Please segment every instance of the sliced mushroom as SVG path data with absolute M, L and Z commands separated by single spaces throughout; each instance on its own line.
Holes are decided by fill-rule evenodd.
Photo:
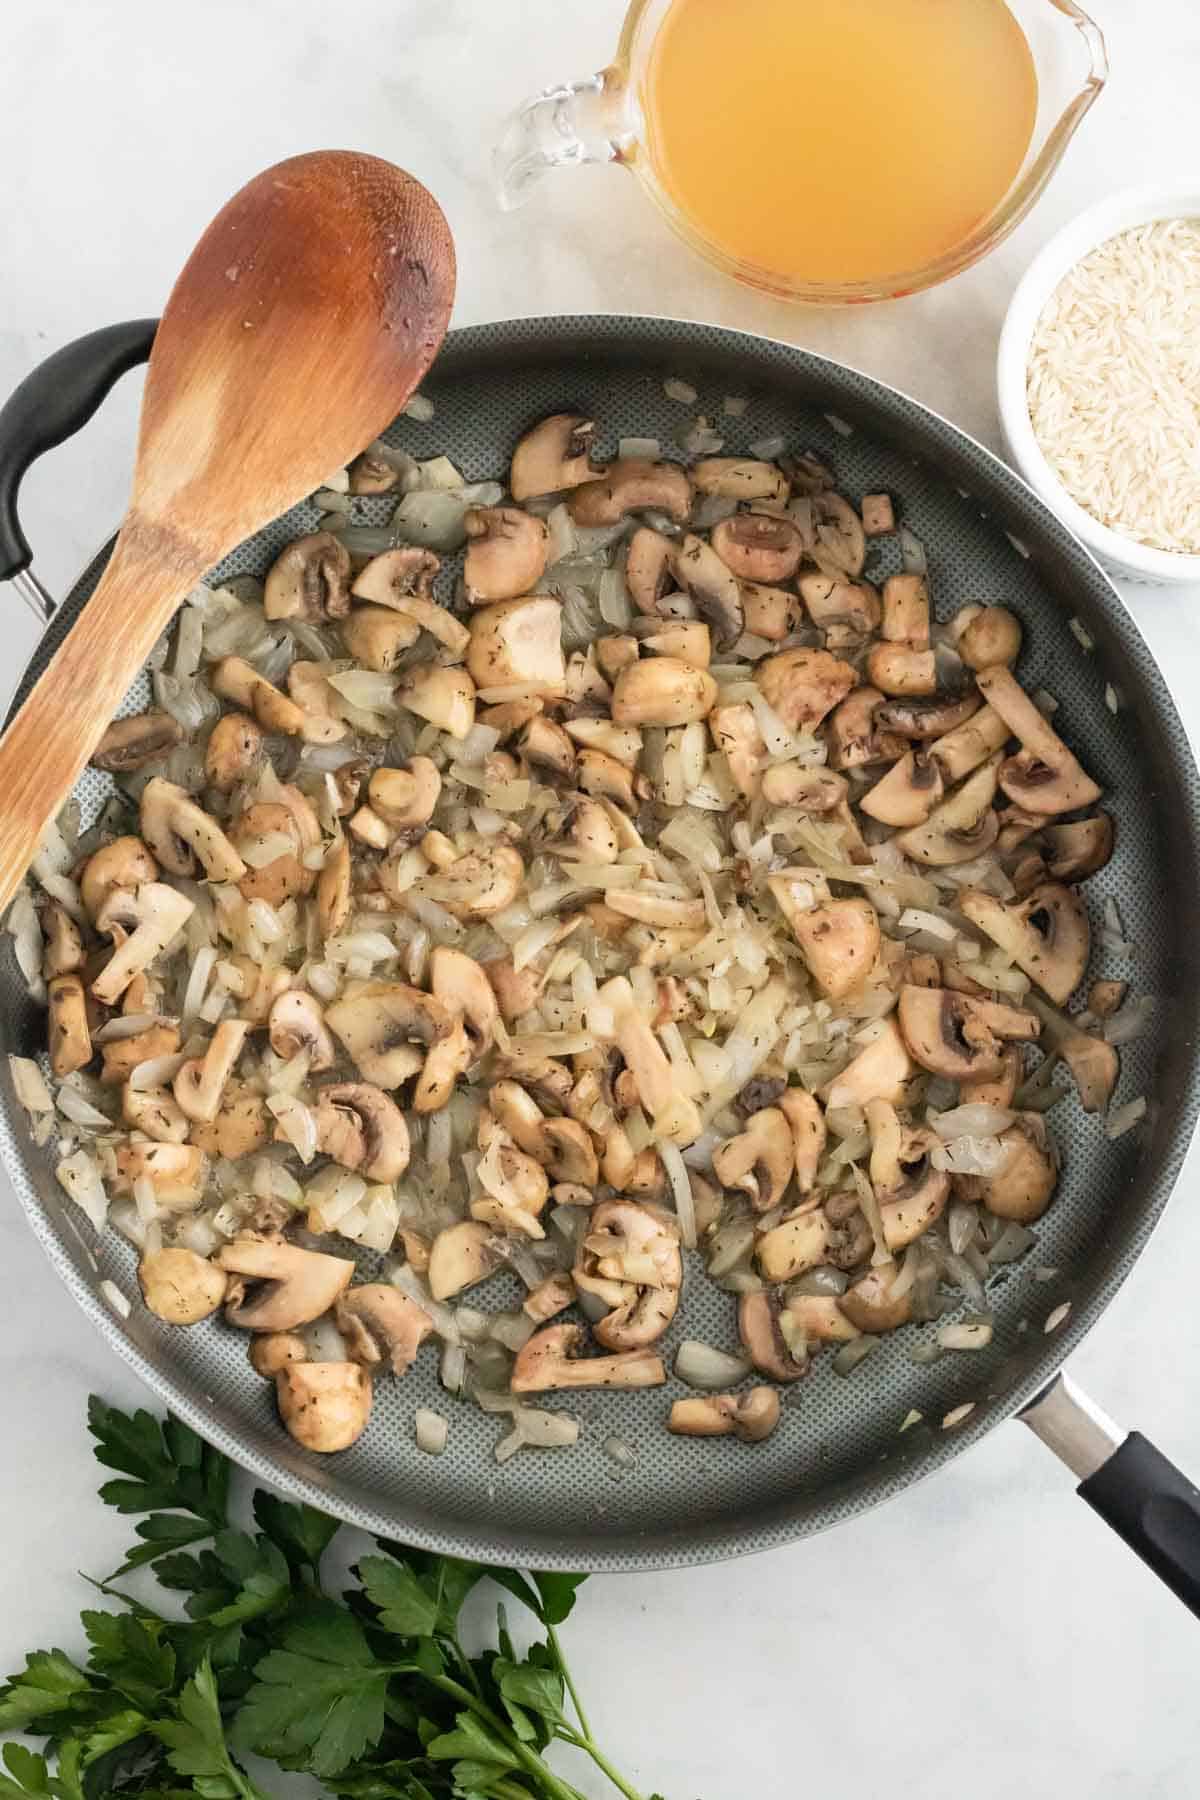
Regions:
M 298 538 L 283 551 L 267 575 L 263 600 L 264 615 L 269 619 L 299 618 L 313 623 L 344 617 L 350 609 L 350 555 L 343 544 L 329 532 L 322 531 Z
M 402 1377 L 411 1366 L 421 1345 L 433 1330 L 433 1322 L 415 1301 L 387 1283 L 367 1283 L 351 1287 L 342 1297 L 337 1306 L 336 1323 L 346 1336 L 352 1329 L 356 1348 L 361 1354 L 352 1358 L 372 1365 L 387 1359 L 395 1376 Z
M 712 635 L 708 626 L 696 620 L 679 620 L 665 623 L 663 628 L 642 640 L 642 647 L 652 655 L 673 657 L 700 669 L 707 670 L 712 660 Z
M 819 1093 L 827 1109 L 854 1105 L 865 1106 L 868 1101 L 877 1097 L 899 1102 L 905 1085 L 915 1072 L 904 1038 L 894 1018 L 890 1017 L 885 1020 L 881 1031 L 838 1076 L 834 1077 Z
M 567 503 L 575 523 L 586 528 L 614 525 L 631 512 L 654 509 L 682 525 L 687 519 L 692 505 L 692 486 L 684 470 L 671 463 L 634 458 L 615 460 L 600 477 L 577 486 Z
M 829 1221 L 824 1210 L 809 1205 L 798 1208 L 758 1238 L 755 1250 L 755 1260 L 764 1279 L 772 1284 L 791 1280 L 828 1260 L 832 1241 Z
M 42 975 L 47 982 L 58 976 L 81 971 L 86 961 L 81 930 L 65 908 L 57 902 L 49 901 L 40 909 L 44 943 L 42 961 Z
M 660 603 L 672 589 L 674 544 L 668 537 L 648 527 L 638 527 L 630 540 L 626 554 L 625 571 L 626 585 L 637 611 L 650 617 L 659 613 Z M 633 657 L 624 660 L 636 660 L 636 640 L 629 640 L 635 644 Z M 617 674 L 615 669 L 609 672 L 610 680 Z
M 403 653 L 417 642 L 421 629 L 415 618 L 380 606 L 362 605 L 356 607 L 341 623 L 341 634 L 347 653 L 366 669 L 389 674 L 395 670 Z
M 93 1053 L 87 1017 L 87 1001 L 83 980 L 78 973 L 68 973 L 53 978 L 48 985 L 48 1046 L 52 1072 L 60 1079 L 85 1066 L 91 1059 Z
M 571 819 L 570 834 L 573 845 L 583 861 L 591 863 L 614 863 L 617 859 L 620 847 L 615 824 L 601 801 L 581 797 L 576 803 Z
M 1062 882 L 1080 881 L 1104 867 L 1112 856 L 1114 844 L 1114 824 L 1109 814 L 1101 813 L 1090 818 L 1047 826 L 1041 835 L 1047 850 L 1048 873 L 1053 880 Z
M 826 1140 L 825 1120 L 819 1104 L 813 1095 L 798 1087 L 789 1087 L 780 1095 L 778 1104 L 787 1121 L 792 1134 L 795 1184 L 799 1194 L 808 1195 L 815 1185 L 817 1171 Z
M 453 1016 L 461 1018 L 468 1041 L 471 1062 L 476 1061 L 489 1051 L 493 1042 L 499 1014 L 497 999 L 485 969 L 472 958 L 455 949 L 438 945 L 431 951 L 429 975 L 431 991 L 435 999 Z
M 396 703 L 457 739 L 465 739 L 475 722 L 476 686 L 471 676 L 461 668 L 424 663 L 406 671 L 396 691 Z M 476 623 L 486 615 L 482 613 L 476 616 Z
M 676 727 L 703 720 L 712 709 L 717 693 L 716 683 L 706 671 L 670 657 L 660 656 L 630 665 L 621 671 L 614 685 L 611 716 L 617 725 Z
M 351 896 L 351 856 L 348 842 L 344 835 L 340 835 L 327 853 L 317 882 L 316 893 L 318 922 L 322 937 L 327 939 L 341 931 L 349 915 Z
M 317 1095 L 315 1108 L 318 1148 L 345 1168 L 362 1173 L 369 1181 L 381 1183 L 395 1182 L 408 1166 L 410 1155 L 410 1138 L 403 1113 L 383 1090 L 369 1083 L 341 1083 L 323 1087 Z
M 950 1191 L 950 1174 L 932 1167 L 928 1154 L 940 1142 L 932 1131 L 902 1127 L 892 1104 L 877 1098 L 866 1105 L 866 1117 L 872 1143 L 869 1175 L 879 1205 L 887 1248 L 894 1253 L 924 1233 L 943 1213 Z
M 996 1173 L 989 1177 L 955 1177 L 955 1187 L 964 1199 L 981 1201 L 987 1210 L 996 1216 L 1026 1224 L 1036 1221 L 1048 1209 L 1057 1181 L 1057 1170 L 1041 1114 L 1021 1113 L 1000 1137 L 1000 1142 L 1008 1148 L 1008 1158 Z
M 209 880 L 236 881 L 246 873 L 245 864 L 217 823 L 182 788 L 160 777 L 153 777 L 142 791 L 140 811 L 141 836 L 161 865 L 179 878 L 195 875 L 197 856 Z
M 549 1325 L 533 1335 L 518 1353 L 512 1372 L 511 1387 L 514 1393 L 590 1388 L 629 1389 L 664 1385 L 667 1371 L 659 1357 L 644 1349 L 597 1357 L 580 1356 L 586 1342 L 583 1327 L 573 1324 Z
M 423 880 L 420 889 L 459 919 L 487 918 L 512 904 L 521 890 L 526 872 L 520 854 L 508 844 L 489 843 L 458 858 Z
M 1067 1065 L 1079 1092 L 1081 1107 L 1088 1113 L 1103 1111 L 1111 1098 L 1119 1073 L 1119 1059 L 1116 1049 L 1104 1039 L 1079 1030 L 1072 1019 L 1044 1003 L 1035 995 L 1030 995 L 1029 1004 L 1044 1026 L 1047 1049 L 1058 1054 Z
M 333 1066 L 336 1054 L 332 1039 L 325 1026 L 322 1005 L 312 994 L 297 988 L 286 990 L 273 1002 L 269 1016 L 269 1038 L 272 1050 L 280 1057 L 289 1060 L 305 1051 L 309 1053 L 309 1074 L 321 1073 Z
M 750 1115 L 742 1132 L 716 1146 L 712 1153 L 712 1169 L 723 1186 L 745 1191 L 755 1212 L 766 1213 L 779 1204 L 795 1171 L 795 1153 L 792 1126 L 780 1107 L 767 1106 Z
M 860 801 L 860 810 L 881 823 L 910 829 L 924 823 L 942 800 L 944 788 L 942 767 L 932 752 L 910 750 L 906 752 Z
M 172 1325 L 183 1326 L 194 1324 L 212 1315 L 222 1305 L 228 1284 L 225 1272 L 192 1250 L 180 1247 L 165 1247 L 143 1255 L 137 1273 L 145 1305 L 156 1316 Z
M 851 1342 L 863 1334 L 849 1318 L 836 1297 L 824 1295 L 793 1294 L 788 1298 L 781 1315 L 784 1330 L 797 1341 L 801 1338 L 810 1343 L 826 1344 Z
M 108 1041 L 102 1047 L 102 1067 L 100 1079 L 103 1085 L 118 1085 L 127 1081 L 134 1068 L 144 1061 L 174 1055 L 180 1048 L 180 1035 L 176 1027 L 162 1023 L 156 1023 L 134 1036 Z M 180 1135 L 180 1141 L 188 1134 L 185 1129 Z M 147 1132 L 151 1136 L 160 1136 L 155 1132 Z
M 118 1147 L 116 1154 L 116 1175 L 113 1182 L 113 1192 L 131 1193 L 137 1180 L 144 1179 L 150 1182 L 157 1200 L 172 1210 L 189 1210 L 200 1201 L 205 1175 L 205 1156 L 194 1146 L 169 1143 L 129 1142 Z
M 812 495 L 812 510 L 816 534 L 816 544 L 812 554 L 821 570 L 856 577 L 861 574 L 866 558 L 866 542 L 861 519 L 851 504 L 840 495 L 832 491 L 822 491 Z
M 792 521 L 767 514 L 745 513 L 720 522 L 713 530 L 711 539 L 712 547 L 727 567 L 741 582 L 776 584 L 790 579 L 799 567 L 804 552 L 801 535 Z
M 439 1000 L 403 983 L 372 982 L 362 984 L 352 996 L 340 998 L 326 1009 L 326 1021 L 365 1080 L 386 1089 L 394 1089 L 423 1066 L 424 1054 L 414 1048 L 420 1044 L 426 1051 L 451 1034 L 455 1020 Z
M 255 1372 L 264 1377 L 273 1380 L 278 1372 L 290 1364 L 309 1361 L 307 1347 L 303 1339 L 297 1333 L 261 1333 L 252 1338 L 248 1350 L 248 1358 Z
M 838 1306 L 848 1319 L 863 1332 L 877 1334 L 896 1329 L 911 1320 L 911 1282 L 898 1296 L 894 1291 L 898 1284 L 899 1267 L 893 1263 L 870 1270 L 851 1285 L 838 1301 Z
M 698 617 L 710 627 L 714 644 L 718 650 L 731 648 L 744 630 L 744 610 L 740 582 L 713 545 L 689 532 L 674 550 L 672 564 L 676 579 L 689 597 Z
M 994 844 L 999 834 L 999 821 L 992 805 L 997 790 L 1001 754 L 997 753 L 933 811 L 924 823 L 898 836 L 896 841 L 905 856 L 931 867 L 947 866 L 967 861 L 981 854 Z
M 757 794 L 768 759 L 768 753 L 752 706 L 743 702 L 713 708 L 708 717 L 708 724 L 716 749 L 724 754 L 731 778 L 741 794 L 750 799 Z
M 557 1271 L 547 1277 L 527 1294 L 522 1304 L 522 1311 L 536 1323 L 544 1323 L 572 1305 L 577 1297 L 574 1280 L 570 1274 L 564 1271 Z
M 1008 726 L 995 710 L 986 705 L 967 721 L 934 742 L 929 748 L 947 784 L 956 783 L 983 763 L 995 752 L 1006 745 L 1009 735 Z
M 1008 904 L 979 889 L 962 889 L 959 895 L 959 906 L 965 916 L 1012 957 L 1019 967 L 1059 1005 L 1065 1004 L 1084 975 L 1090 950 L 1090 930 L 1085 904 L 1073 890 L 1055 882 L 1038 886 L 1020 903 Z
M 587 749 L 578 753 L 576 770 L 578 786 L 583 793 L 599 801 L 607 802 L 621 813 L 632 814 L 637 804 L 632 770 L 612 756 L 600 750 Z
M 864 898 L 831 899 L 801 908 L 794 904 L 797 871 L 784 871 L 768 878 L 768 884 L 788 922 L 815 983 L 829 999 L 840 1000 L 862 985 L 873 967 L 880 949 L 880 927 L 874 907 Z
M 880 625 L 881 607 L 879 595 L 873 587 L 863 582 L 852 582 L 821 573 L 810 573 L 799 577 L 798 587 L 809 616 L 814 624 L 825 631 L 827 648 L 850 645 L 870 636 Z
M 145 883 L 155 882 L 159 873 L 158 864 L 140 837 L 122 836 L 93 853 L 86 863 L 80 881 L 81 895 L 85 909 L 92 921 L 96 922 L 110 895 L 116 891 L 135 891 Z
M 920 697 L 933 695 L 936 691 L 937 679 L 935 656 L 933 650 L 920 650 L 901 644 L 880 643 L 871 647 L 865 663 L 865 673 L 871 684 L 889 696 Z
M 694 1396 L 674 1401 L 668 1419 L 668 1430 L 677 1435 L 709 1437 L 731 1435 L 748 1442 L 759 1442 L 769 1438 L 778 1425 L 782 1410 L 779 1397 L 772 1389 L 758 1387 L 739 1394 Z
M 547 528 L 543 521 L 513 505 L 468 509 L 464 518 L 468 540 L 464 568 L 465 594 L 470 605 L 513 599 L 531 593 L 546 569 L 549 542 Z
M 733 499 L 745 504 L 755 501 L 785 502 L 789 494 L 788 479 L 775 464 L 764 460 L 724 457 L 702 458 L 692 466 L 691 475 L 696 491 L 702 495 Z
M 429 1257 L 428 1278 L 431 1295 L 437 1300 L 444 1300 L 488 1278 L 500 1265 L 501 1259 L 495 1238 L 484 1224 L 473 1221 L 464 1221 L 441 1231 L 434 1240 Z
M 472 679 L 480 689 L 529 685 L 535 693 L 562 693 L 566 681 L 561 639 L 561 605 L 554 597 L 542 596 L 508 601 L 483 607 L 473 614 L 467 664 Z
M 739 1300 L 738 1323 L 740 1339 L 755 1368 L 776 1381 L 790 1384 L 808 1373 L 808 1359 L 795 1360 L 779 1325 L 781 1303 L 778 1295 L 767 1290 L 742 1295 Z
M 976 681 L 990 708 L 1002 718 L 1009 732 L 1020 740 L 1023 749 L 1002 766 L 999 783 L 1017 806 L 1043 817 L 1092 805 L 1102 793 L 1006 667 L 994 666 L 980 672 Z
M 302 859 L 299 834 L 292 811 L 284 803 L 258 802 L 239 815 L 232 827 L 234 844 L 253 855 L 259 847 L 275 840 L 286 841 L 289 846 L 265 864 L 247 867 L 243 861 L 243 874 L 238 884 L 241 893 L 246 900 L 259 899 L 276 908 L 293 896 L 310 891 L 317 879 L 316 872 L 306 868 Z
M 977 693 L 955 698 L 942 695 L 931 699 L 894 699 L 876 708 L 875 723 L 880 729 L 905 739 L 922 742 L 943 737 L 978 713 L 982 703 Z
M 243 1083 L 231 1081 L 227 1084 L 221 1106 L 213 1122 L 193 1125 L 188 1135 L 193 1146 L 208 1155 L 233 1161 L 262 1149 L 270 1142 L 274 1123 L 262 1096 Z
M 741 584 L 745 632 L 768 641 L 780 641 L 800 629 L 804 620 L 804 609 L 796 594 L 786 589 L 744 580 Z
M 504 1231 L 519 1232 L 538 1240 L 545 1234 L 537 1218 L 548 1200 L 549 1184 L 545 1171 L 535 1159 L 522 1151 L 486 1108 L 479 1116 L 478 1139 L 483 1154 L 476 1168 L 481 1192 L 471 1200 L 472 1218 Z
M 166 1088 L 135 1089 L 127 1084 L 122 1089 L 122 1121 L 156 1142 L 181 1144 L 188 1136 L 191 1123 Z
M 1023 1066 L 1019 1047 L 1010 1044 L 1002 1053 L 1002 1067 L 997 1075 L 973 1079 L 959 1083 L 959 1104 L 986 1104 L 1006 1110 L 1010 1108 L 1023 1075 Z
M 1022 634 L 1020 623 L 1010 611 L 1003 607 L 973 605 L 961 609 L 951 623 L 951 639 L 958 654 L 967 667 L 979 671 L 998 665 L 1010 665 L 1016 661 L 1021 646 Z
M 106 730 L 90 759 L 92 766 L 113 773 L 124 773 L 134 771 L 163 758 L 183 737 L 182 728 L 169 713 L 153 710 L 145 713 L 114 720 Z
M 858 679 L 852 667 L 826 651 L 798 648 L 776 653 L 756 665 L 755 680 L 765 699 L 790 731 L 811 731 L 844 699 Z
M 1041 1031 L 1036 1016 L 995 1002 L 981 1000 L 946 989 L 932 989 L 908 985 L 901 988 L 898 1012 L 899 1026 L 912 1057 L 926 1070 L 953 1079 L 973 1079 L 1000 1074 L 1003 1064 L 1002 1041 L 1033 1041 Z
M 371 1382 L 360 1365 L 353 1362 L 288 1363 L 276 1373 L 277 1402 L 282 1421 L 290 1434 L 303 1448 L 325 1454 L 347 1449 L 361 1437 L 369 1421 L 372 1398 Z
M 574 773 L 576 752 L 571 739 L 561 726 L 543 716 L 532 719 L 522 732 L 519 742 L 521 766 L 532 778 L 552 787 L 571 783 Z
M 194 910 L 193 903 L 179 892 L 153 880 L 140 885 L 135 893 L 116 887 L 109 894 L 95 921 L 98 932 L 113 937 L 117 948 L 91 984 L 91 994 L 104 1005 L 114 1005 L 131 981 L 162 954 Z
M 259 1285 L 225 1313 L 230 1323 L 240 1328 L 255 1331 L 290 1331 L 317 1318 L 330 1309 L 349 1284 L 355 1269 L 353 1261 L 302 1248 L 277 1238 L 238 1237 L 218 1250 L 215 1260 L 224 1271 Z
M 683 1276 L 678 1237 L 645 1207 L 625 1199 L 604 1201 L 593 1209 L 587 1233 L 580 1246 L 573 1275 L 576 1288 L 604 1302 L 611 1310 L 592 1327 L 595 1338 L 608 1350 L 623 1351 L 642 1349 L 659 1340 L 677 1312 Z
M 404 614 L 425 628 L 429 610 L 433 606 L 432 587 L 441 565 L 438 557 L 430 550 L 410 545 L 386 551 L 370 559 L 355 578 L 351 592 L 354 598 Z
M 631 985 L 623 976 L 606 983 L 600 990 L 600 1000 L 613 1008 L 617 1046 L 636 1082 L 641 1102 L 655 1121 L 669 1113 L 674 1121 L 673 1129 L 666 1133 L 674 1140 L 686 1145 L 700 1135 L 700 1115 L 693 1104 L 678 1092 L 678 1078 L 649 1021 L 637 1006 Z
M 906 754 L 908 747 L 904 737 L 879 728 L 876 711 L 885 698 L 878 689 L 865 686 L 852 692 L 836 708 L 828 720 L 826 730 L 829 746 L 829 764 L 832 769 L 843 771 L 878 762 L 895 761 Z
M 929 649 L 930 629 L 930 601 L 926 578 L 918 574 L 903 573 L 888 577 L 882 591 L 882 637 L 886 643 L 904 645 L 923 651 Z
M 234 711 L 223 716 L 214 727 L 205 750 L 205 771 L 208 785 L 227 795 L 248 779 L 262 757 L 264 734 L 254 718 L 242 711 Z
M 867 538 L 891 534 L 896 528 L 895 510 L 891 496 L 886 493 L 864 494 L 861 510 L 864 530 Z
M 547 418 L 519 440 L 511 460 L 509 485 L 513 500 L 519 501 L 576 488 L 593 479 L 598 472 L 590 461 L 595 428 L 593 422 L 577 414 L 559 413 Z

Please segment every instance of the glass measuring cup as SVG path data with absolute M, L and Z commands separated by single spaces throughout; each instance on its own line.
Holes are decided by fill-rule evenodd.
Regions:
M 593 77 L 548 88 L 525 103 L 509 118 L 495 153 L 496 190 L 503 208 L 522 206 L 545 174 L 587 162 L 619 164 L 632 172 L 679 236 L 712 264 L 746 284 L 786 299 L 817 305 L 858 303 L 899 297 L 932 286 L 966 269 L 1002 241 L 1028 213 L 1048 184 L 1077 128 L 1104 86 L 1108 72 L 1107 50 L 1099 28 L 1074 0 L 1005 0 L 1028 42 L 1038 84 L 1036 120 L 1026 154 L 1007 191 L 987 215 L 947 251 L 918 265 L 848 281 L 808 280 L 739 258 L 707 236 L 668 190 L 650 154 L 643 99 L 654 43 L 674 0 L 632 0 L 613 64 Z

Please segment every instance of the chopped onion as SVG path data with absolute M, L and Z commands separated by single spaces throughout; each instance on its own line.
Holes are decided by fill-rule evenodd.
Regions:
M 524 1444 L 541 1448 L 570 1447 L 577 1442 L 580 1432 L 579 1420 L 569 1415 L 521 1406 L 514 1412 L 514 1427 Z
M 831 1365 L 834 1373 L 842 1377 L 849 1376 L 878 1346 L 881 1340 L 876 1336 L 865 1334 L 842 1345 L 834 1356 Z
M 1115 1141 L 1134 1129 L 1147 1114 L 1147 1102 L 1145 1096 L 1140 1096 L 1114 1109 L 1108 1116 L 1106 1123 L 1106 1135 L 1110 1141 Z
M 41 1070 L 36 1062 L 29 1058 L 10 1054 L 8 1058 L 9 1067 L 17 1100 L 27 1112 L 34 1115 L 48 1113 L 53 1110 L 54 1102 Z
M 636 1463 L 636 1453 L 633 1447 L 626 1439 L 614 1435 L 606 1439 L 602 1447 L 605 1454 L 615 1466 L 613 1474 L 622 1474 Z
M 693 405 L 698 397 L 698 391 L 689 383 L 677 377 L 670 377 L 663 381 L 663 391 L 667 398 L 686 405 Z M 731 410 L 727 402 L 726 411 Z
M 985 1103 L 972 1103 L 959 1106 L 930 1118 L 930 1122 L 938 1136 L 947 1141 L 960 1136 L 996 1136 L 1012 1125 L 1015 1114 L 1005 1109 Z
M 425 423 L 433 419 L 435 411 L 434 403 L 426 396 L 418 392 L 411 395 L 407 403 L 402 409 L 402 415 L 415 421 Z
M 719 1391 L 734 1387 L 749 1374 L 752 1366 L 749 1357 L 728 1354 L 697 1340 L 689 1339 L 681 1343 L 676 1353 L 674 1368 L 675 1375 L 689 1386 L 705 1391 Z
M 782 455 L 786 447 L 786 438 L 781 434 L 773 434 L 751 442 L 748 447 L 750 457 L 764 462 L 773 462 Z
M 977 1351 L 985 1348 L 992 1342 L 993 1324 L 989 1317 L 962 1322 L 945 1324 L 939 1327 L 936 1335 L 937 1341 L 941 1348 L 952 1351 Z
M 676 1144 L 664 1137 L 657 1143 L 658 1154 L 670 1181 L 684 1248 L 695 1249 L 697 1244 L 697 1227 L 694 1204 L 689 1176 L 680 1151 Z
M 417 1447 L 429 1455 L 440 1455 L 445 1450 L 448 1438 L 449 1424 L 444 1416 L 426 1408 L 417 1408 L 414 1414 L 414 1430 Z
M 928 572 L 928 560 L 924 545 L 903 523 L 899 528 L 898 538 L 903 569 L 907 573 L 925 576 Z
M 98 1165 L 87 1152 L 79 1150 L 58 1162 L 55 1171 L 56 1177 L 70 1198 L 85 1214 L 98 1234 L 103 1230 L 107 1216 L 108 1200 Z
M 623 459 L 631 459 L 655 462 L 661 458 L 661 444 L 659 439 L 650 437 L 625 437 L 618 441 L 618 458 Z
M 112 1129 L 112 1120 L 93 1105 L 76 1089 L 64 1081 L 59 1088 L 56 1099 L 57 1110 L 73 1123 L 86 1127 L 106 1131 Z
M 290 1093 L 273 1093 L 266 1096 L 266 1106 L 276 1120 L 280 1131 L 306 1165 L 312 1161 L 317 1151 L 317 1135 L 316 1118 L 311 1110 Z
M 1150 995 L 1143 995 L 1129 1001 L 1103 1024 L 1102 1033 L 1104 1040 L 1117 1047 L 1143 1036 L 1152 1023 L 1155 1004 L 1154 997 Z

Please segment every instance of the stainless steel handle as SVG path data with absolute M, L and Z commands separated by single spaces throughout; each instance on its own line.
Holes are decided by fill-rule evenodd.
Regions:
M 11 578 L 11 586 L 44 626 L 50 621 L 56 609 L 56 603 L 29 567 L 17 571 Z
M 1077 1385 L 1067 1373 L 1061 1371 L 1017 1417 L 1082 1481 L 1097 1472 L 1120 1448 L 1128 1433 L 1108 1417 Z

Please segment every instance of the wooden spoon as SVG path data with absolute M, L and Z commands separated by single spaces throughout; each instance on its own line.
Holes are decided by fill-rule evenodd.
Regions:
M 183 597 L 228 551 L 306 496 L 388 426 L 417 387 L 441 346 L 455 293 L 455 254 L 448 226 L 436 202 L 417 180 L 382 159 L 332 150 L 289 159 L 259 175 L 233 197 L 205 232 L 174 287 L 159 327 L 147 375 L 130 509 L 99 585 L 0 741 L 0 911 L 11 900 L 48 826 L 65 801 L 122 699 Z

